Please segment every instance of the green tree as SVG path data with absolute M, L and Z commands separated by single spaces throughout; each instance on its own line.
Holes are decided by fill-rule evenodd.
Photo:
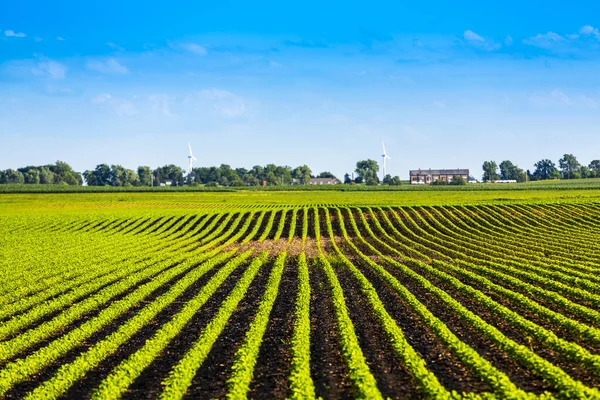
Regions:
M 61 183 L 71 185 L 82 185 L 83 181 L 81 174 L 73 170 L 70 165 L 65 162 L 61 161 L 57 161 L 54 165 L 49 165 L 48 167 L 54 174 L 54 183 L 59 184 Z
M 3 176 L 3 181 L 0 183 L 13 184 L 24 184 L 25 182 L 23 173 L 20 172 L 16 170 L 10 169 L 8 169 L 4 171 Z
M 590 171 L 590 177 L 600 177 L 600 160 L 594 160 L 592 161 L 591 161 L 588 167 Z
M 312 172 L 308 166 L 307 165 L 303 165 L 295 168 L 292 174 L 292 178 L 299 180 L 301 184 L 308 184 L 310 181 L 311 174 Z
M 326 171 L 319 173 L 317 176 L 317 178 L 326 178 L 335 179 L 339 181 L 336 176 L 332 174 L 332 173 L 328 171 Z
M 353 182 L 349 173 L 346 173 L 344 176 L 344 184 L 349 184 L 353 183 Z
M 459 175 L 454 175 L 449 183 L 449 185 L 459 186 L 461 185 L 465 185 L 467 184 L 467 180 L 466 179 Z
M 482 164 L 483 174 L 483 181 L 486 182 L 497 180 L 499 179 L 499 176 L 497 172 L 498 167 L 496 162 L 494 161 L 484 161 L 483 166 Z
M 139 166 L 137 170 L 138 177 L 140 186 L 151 186 L 152 184 L 152 171 L 150 167 L 148 166 Z
M 40 182 L 40 171 L 35 168 L 29 168 L 24 172 L 22 172 L 24 177 L 24 183 L 27 184 L 39 184 Z
M 54 181 L 54 173 L 46 166 L 44 166 L 40 168 L 40 183 L 43 184 L 52 184 Z
M 564 154 L 563 158 L 559 159 L 559 164 L 561 171 L 563 179 L 576 179 L 580 176 L 579 172 L 581 165 L 577 160 L 575 156 L 571 154 Z
M 154 174 L 156 184 L 164 183 L 168 180 L 172 180 L 172 185 L 177 186 L 181 186 L 184 182 L 183 171 L 181 167 L 171 164 L 157 168 L 153 172 L 153 176 Z
M 536 180 L 544 180 L 551 179 L 560 178 L 560 172 L 556 168 L 555 164 L 551 160 L 547 159 L 544 159 L 539 161 L 534 164 L 535 168 L 533 175 Z
M 363 181 L 368 185 L 376 185 L 380 182 L 377 174 L 379 170 L 379 165 L 375 160 L 369 159 L 367 160 L 363 160 L 356 163 L 356 167 L 355 171 L 361 179 Z
M 111 185 L 112 174 L 110 165 L 105 164 L 100 164 L 92 171 L 88 171 L 86 170 L 83 174 L 87 185 L 92 186 L 104 186 Z
M 388 175 L 387 173 L 382 182 L 383 185 L 398 186 L 402 185 L 401 184 L 401 180 L 399 176 L 396 176 L 392 177 L 389 173 Z

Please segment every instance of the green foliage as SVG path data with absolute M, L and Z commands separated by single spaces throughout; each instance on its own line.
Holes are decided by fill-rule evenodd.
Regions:
M 489 182 L 494 181 L 499 179 L 500 177 L 497 172 L 498 168 L 497 163 L 494 161 L 484 161 L 484 162 L 482 166 L 483 172 L 483 176 L 482 178 L 484 182 Z
M 389 174 L 387 174 L 384 178 L 382 183 L 383 185 L 396 186 L 400 186 L 401 184 L 401 180 L 399 176 L 395 176 L 393 177 Z
M 366 160 L 356 162 L 356 167 L 355 171 L 362 182 L 356 182 L 359 183 L 363 182 L 367 185 L 376 185 L 380 182 L 377 174 L 379 170 L 379 165 L 375 160 L 370 159 Z
M 454 175 L 449 183 L 449 185 L 458 186 L 463 186 L 467 184 L 467 183 L 466 179 L 459 175 Z
M 526 174 L 522 169 L 515 165 L 509 160 L 504 160 L 506 161 L 501 162 L 499 168 L 500 166 L 500 179 L 505 180 L 515 180 L 518 182 L 526 182 Z
M 580 167 L 581 169 L 581 164 L 577 160 L 575 156 L 571 154 L 564 154 L 563 158 L 559 159 L 559 164 L 561 172 L 563 179 L 577 179 L 581 178 Z
M 539 161 L 534 164 L 535 168 L 533 175 L 535 180 L 560 179 L 560 172 L 556 168 L 555 164 L 551 160 L 547 159 L 544 159 Z

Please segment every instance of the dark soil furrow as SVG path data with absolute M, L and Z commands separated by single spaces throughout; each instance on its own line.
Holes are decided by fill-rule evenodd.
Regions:
M 288 258 L 281 280 L 277 297 L 272 310 L 254 371 L 253 380 L 250 385 L 249 398 L 286 398 L 288 394 L 288 380 L 291 368 L 291 340 L 293 332 L 295 301 L 298 288 L 298 274 L 296 260 Z

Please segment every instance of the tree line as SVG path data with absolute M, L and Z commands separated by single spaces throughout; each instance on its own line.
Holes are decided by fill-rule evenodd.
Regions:
M 74 185 L 83 185 L 82 175 L 72 169 L 70 165 L 65 162 L 58 161 L 54 164 L 41 166 L 29 166 L 17 169 L 0 170 L 0 184 L 51 184 Z
M 344 174 L 344 184 L 357 184 L 376 185 L 380 184 L 380 181 L 378 174 L 379 170 L 379 164 L 374 160 L 369 159 L 365 160 L 357 161 L 355 170 L 356 176 L 353 180 L 349 173 Z M 399 176 L 392 177 L 390 174 L 386 174 L 381 183 L 384 185 L 388 185 L 397 186 L 401 184 L 401 180 Z
M 535 169 L 532 173 L 530 170 L 525 171 L 508 160 L 501 162 L 499 166 L 495 161 L 485 161 L 482 166 L 483 172 L 483 181 L 486 182 L 500 180 L 514 180 L 518 182 L 532 181 L 554 179 L 571 179 L 594 178 L 600 178 L 600 160 L 594 160 L 587 166 L 581 164 L 573 154 L 565 154 L 558 161 L 558 169 L 556 164 L 549 159 L 542 159 L 534 164 Z

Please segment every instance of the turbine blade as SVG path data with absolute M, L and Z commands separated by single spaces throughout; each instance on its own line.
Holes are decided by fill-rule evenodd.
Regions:
M 188 140 L 188 143 L 190 155 L 192 155 L 192 148 L 190 143 Z
M 383 140 L 382 143 L 383 154 L 387 156 L 386 150 L 385 147 Z
M 197 161 L 197 159 L 193 156 L 192 155 L 192 160 Z

